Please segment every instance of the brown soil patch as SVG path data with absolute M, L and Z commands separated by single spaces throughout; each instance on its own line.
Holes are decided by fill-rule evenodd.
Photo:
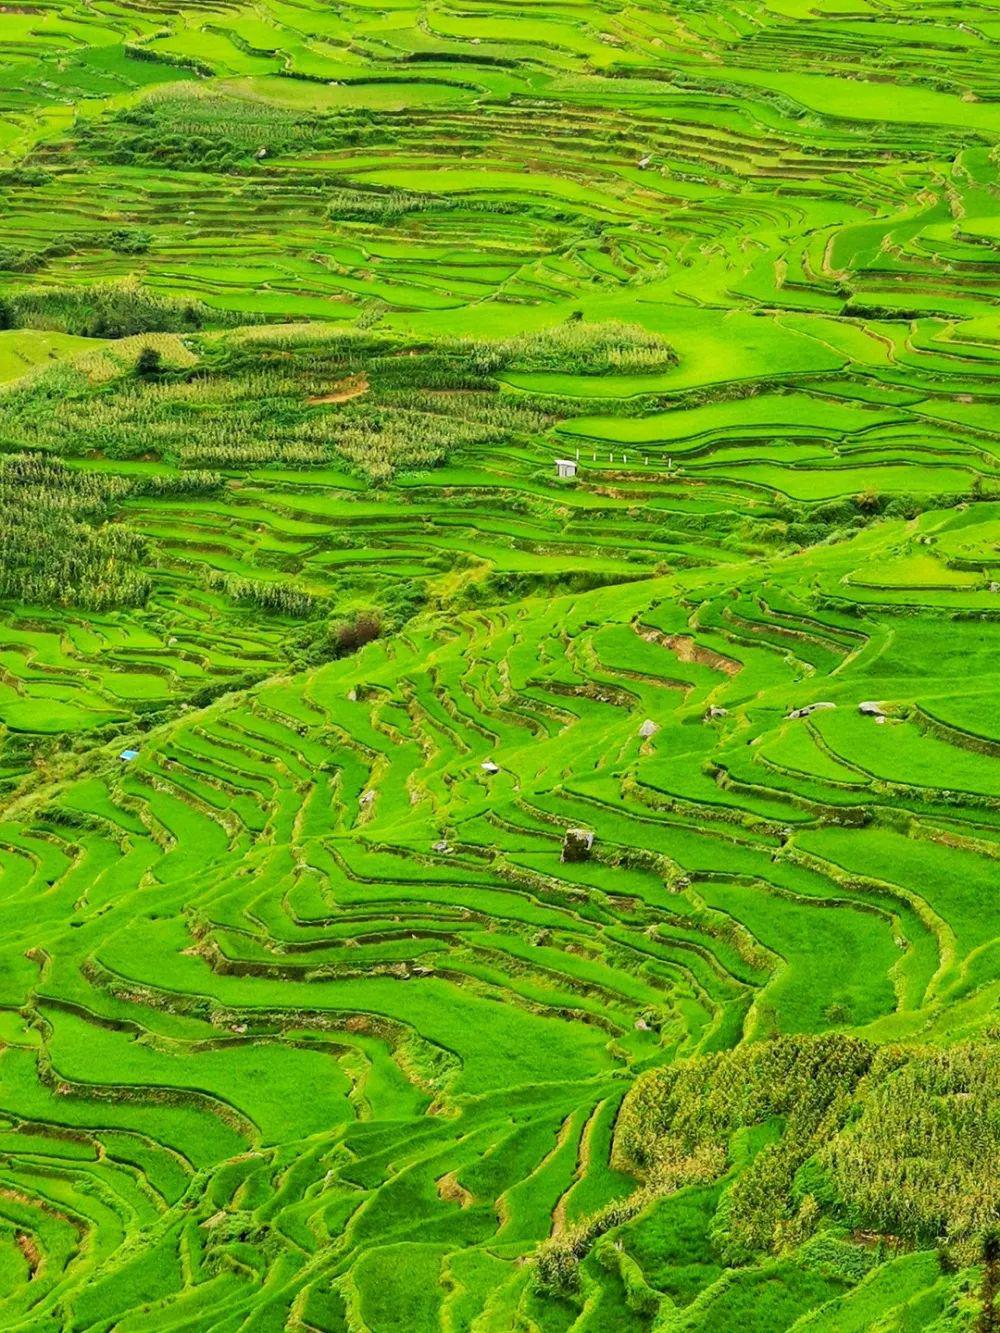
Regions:
M 318 396 L 310 397 L 308 401 L 309 405 L 332 404 L 345 402 L 361 396 L 369 390 L 369 383 L 364 373 L 350 376 L 335 383 L 330 393 Z
M 443 1201 L 457 1203 L 463 1209 L 471 1205 L 474 1201 L 472 1194 L 468 1191 L 457 1181 L 455 1172 L 450 1172 L 438 1179 L 436 1183 L 438 1195 Z
M 633 629 L 647 642 L 658 644 L 674 654 L 682 662 L 693 662 L 730 676 L 736 675 L 742 668 L 742 663 L 696 643 L 693 636 L 684 634 L 668 634 L 654 628 L 634 622 Z
M 28 1265 L 31 1276 L 33 1279 L 41 1265 L 41 1255 L 37 1245 L 33 1238 L 25 1233 L 17 1233 L 16 1242 L 22 1254 Z

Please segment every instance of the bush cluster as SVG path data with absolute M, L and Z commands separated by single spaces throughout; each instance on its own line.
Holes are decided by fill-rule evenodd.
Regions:
M 16 454 L 0 460 L 0 597 L 26 602 L 75 606 L 98 611 L 113 607 L 143 605 L 150 594 L 150 580 L 142 567 L 150 552 L 144 539 L 124 526 L 109 521 L 110 513 L 131 490 L 129 481 L 105 474 L 79 471 L 42 455 Z

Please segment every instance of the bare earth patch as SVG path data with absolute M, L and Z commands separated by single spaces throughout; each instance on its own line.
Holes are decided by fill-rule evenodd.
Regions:
M 332 404 L 345 402 L 363 395 L 369 388 L 369 383 L 366 376 L 362 373 L 357 375 L 349 376 L 335 383 L 330 393 L 323 395 L 308 398 L 309 405 Z

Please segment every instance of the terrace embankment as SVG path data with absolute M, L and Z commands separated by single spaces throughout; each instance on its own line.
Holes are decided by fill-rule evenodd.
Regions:
M 65 3 L 4 13 L 0 194 L 0 1327 L 27 1330 L 651 1330 L 986 1329 L 995 1325 L 998 939 L 998 660 L 997 17 L 989 8 L 687 5 L 518 12 L 495 5 L 101 7 Z

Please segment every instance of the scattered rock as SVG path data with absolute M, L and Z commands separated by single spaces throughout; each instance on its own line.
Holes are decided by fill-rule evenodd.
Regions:
M 579 862 L 589 860 L 594 840 L 594 835 L 592 831 L 580 828 L 569 828 L 565 833 L 561 856 L 562 862 Z
M 878 703 L 874 701 L 863 701 L 858 704 L 858 710 L 862 715 L 873 717 L 877 719 L 884 719 L 886 715 L 884 711 Z
M 815 703 L 801 707 L 792 711 L 788 715 L 788 719 L 794 719 L 806 717 L 816 711 L 834 709 L 838 705 L 829 701 L 820 701 Z
M 728 716 L 728 709 L 715 705 L 711 705 L 707 711 L 706 716 L 707 720 L 719 720 Z
M 446 855 L 451 853 L 451 848 L 447 841 L 443 840 L 440 840 L 432 844 L 432 850 L 436 853 Z

